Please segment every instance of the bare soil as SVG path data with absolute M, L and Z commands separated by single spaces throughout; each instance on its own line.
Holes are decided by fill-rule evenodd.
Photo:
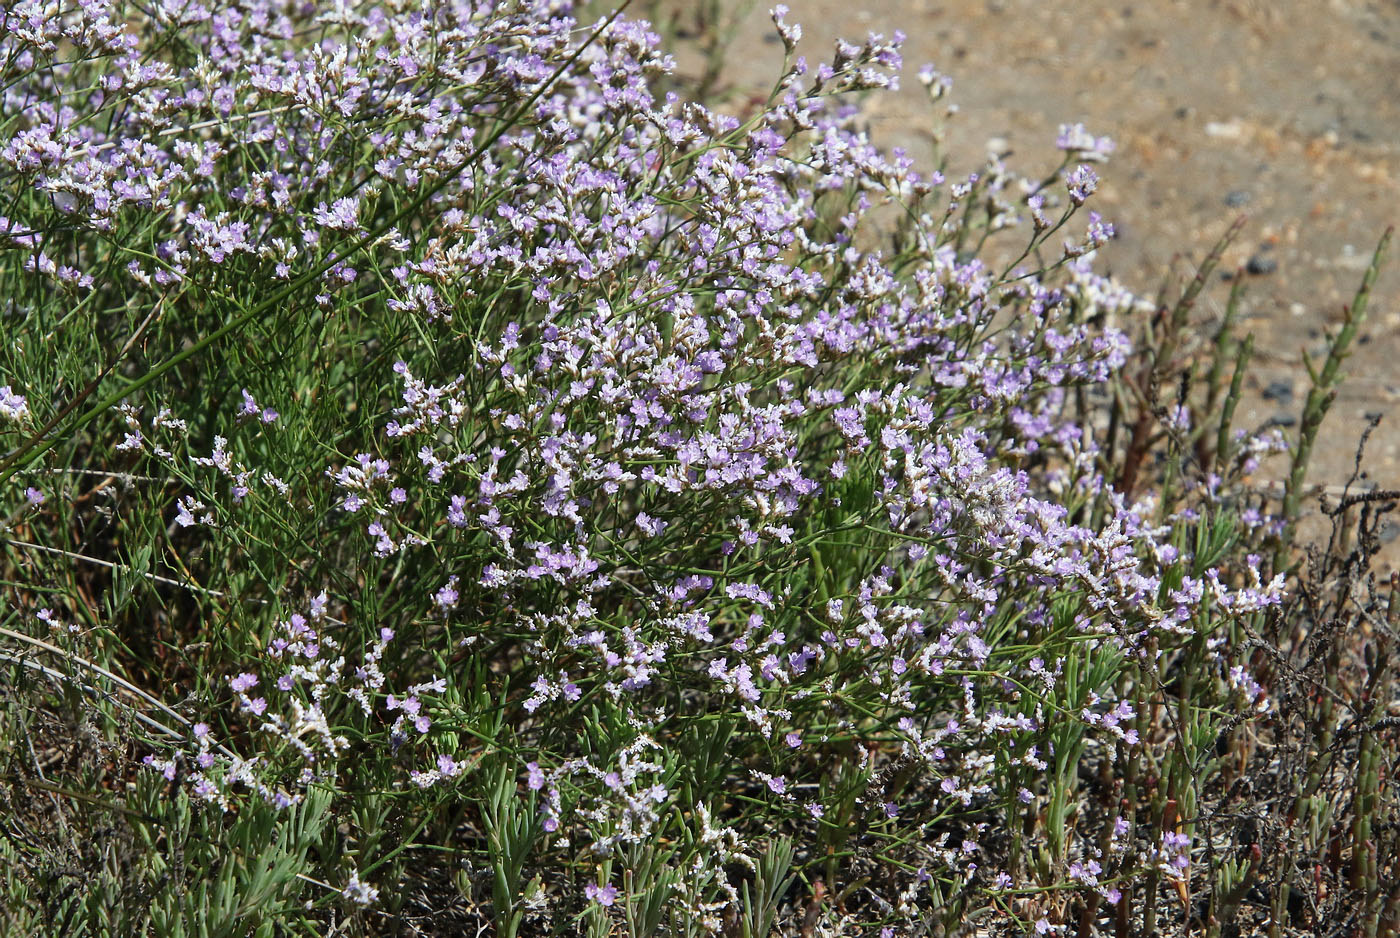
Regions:
M 903 147 L 922 162 L 932 160 L 935 111 L 913 73 L 926 61 L 953 77 L 958 114 L 945 133 L 950 169 L 973 170 L 991 144 L 1026 174 L 1053 166 L 1058 125 L 1077 122 L 1116 141 L 1118 149 L 1101 174 L 1097 209 L 1117 225 L 1118 240 L 1102 252 L 1103 263 L 1117 278 L 1152 296 L 1169 272 L 1185 279 L 1238 215 L 1248 215 L 1245 231 L 1226 256 L 1221 270 L 1248 278 L 1241 327 L 1256 336 L 1251 398 L 1241 408 L 1242 426 L 1295 416 L 1309 386 L 1301 355 L 1319 355 L 1355 291 L 1383 229 L 1400 221 L 1400 0 L 1072 0 L 787 0 L 790 20 L 804 26 L 802 50 L 812 62 L 828 57 L 836 37 L 860 40 L 869 32 L 907 34 L 902 91 L 869 98 L 866 117 L 877 143 Z M 1368 484 L 1400 489 L 1400 251 L 1377 281 L 1368 320 L 1346 370 L 1348 377 L 1324 427 L 1309 482 L 1336 486 L 1346 483 L 1368 414 L 1386 415 L 1367 449 Z M 739 101 L 767 91 L 781 68 L 782 51 L 767 16 L 772 3 L 723 0 L 737 24 L 721 75 L 722 89 Z M 682 27 L 677 56 L 683 73 L 700 74 L 703 61 L 684 28 L 701 16 L 698 6 L 669 4 Z M 1200 308 L 1203 329 L 1221 312 L 1229 286 L 1218 282 Z M 1400 524 L 1387 527 L 1388 560 L 1400 561 Z

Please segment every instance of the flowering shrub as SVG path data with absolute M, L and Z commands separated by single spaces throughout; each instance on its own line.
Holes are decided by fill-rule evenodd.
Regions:
M 64 891 L 43 871 L 10 882 L 36 929 L 63 921 L 176 935 L 197 920 L 219 934 L 348 927 L 449 933 L 485 921 L 502 934 L 926 934 L 983 919 L 1052 934 L 1156 914 L 1158 883 L 1187 891 L 1210 840 L 1198 809 L 1220 767 L 1215 741 L 1270 714 L 1269 669 L 1249 641 L 1285 598 L 1281 540 L 1293 517 L 1246 487 L 1259 459 L 1285 448 L 1276 430 L 1236 434 L 1229 424 L 1244 367 L 1222 329 L 1206 400 L 1157 405 L 1158 386 L 1196 349 L 1133 351 L 1128 333 L 1165 314 L 1093 268 L 1113 226 L 1086 209 L 1111 142 L 1067 126 L 1054 178 L 1025 180 L 997 161 L 957 182 L 873 146 L 845 96 L 895 86 L 899 43 L 876 35 L 811 68 L 796 52 L 801 30 L 773 11 L 788 57 L 769 101 L 744 119 L 659 91 L 672 66 L 645 23 L 614 15 L 593 22 L 562 0 L 372 4 L 33 2 L 4 11 L 4 318 L 0 508 L 7 522 L 10 662 L 33 702 L 47 679 L 75 694 L 101 748 L 73 770 L 100 805 L 120 795 L 130 859 Z M 1175 343 L 1199 284 L 1169 313 Z M 1217 433 L 1218 387 L 1235 364 Z M 41 732 L 15 716 L 8 738 Z M 935 99 L 947 80 L 920 73 Z

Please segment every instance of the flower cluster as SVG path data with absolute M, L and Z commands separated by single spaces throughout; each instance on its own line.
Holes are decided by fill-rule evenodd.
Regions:
M 1031 825 L 1071 752 L 1133 752 L 1147 705 L 1119 680 L 1210 622 L 1241 618 L 1280 601 L 1282 585 L 1199 560 L 1178 536 L 1195 518 L 1119 492 L 1106 472 L 1103 435 L 1074 402 L 1102 391 L 1132 352 L 1122 324 L 1151 307 L 1092 266 L 1114 228 L 1093 212 L 1081 239 L 1047 245 L 1093 195 L 1111 142 L 1074 125 L 1059 135 L 1070 169 L 1053 185 L 1016 176 L 999 160 L 957 182 L 876 147 L 838 94 L 897 87 L 900 36 L 839 44 L 829 63 L 792 57 L 802 31 L 774 12 L 790 60 L 767 105 L 745 120 L 655 90 L 673 67 L 646 24 L 619 18 L 582 25 L 566 1 L 158 5 L 126 14 L 110 0 L 87 0 L 59 14 L 27 1 L 0 19 L 8 71 L 0 162 L 19 198 L 0 228 L 36 279 L 116 308 L 190 309 L 203 351 L 238 328 L 237 355 L 271 362 L 354 321 L 395 399 L 341 401 L 369 419 L 370 432 L 316 439 L 311 415 L 355 381 L 332 367 L 230 396 L 209 416 L 133 398 L 112 411 L 115 451 L 177 475 L 170 532 L 195 545 L 256 530 L 294 570 L 261 609 L 328 585 L 295 613 L 264 622 L 221 679 L 186 753 L 147 760 L 200 797 L 227 809 L 246 792 L 283 807 L 374 763 L 417 805 L 439 805 L 478 784 L 463 739 L 510 759 L 539 813 L 529 863 L 586 866 L 579 898 L 604 915 L 623 905 L 614 870 L 656 841 L 703 845 L 658 864 L 686 872 L 685 909 L 709 928 L 742 904 L 726 864 L 748 865 L 776 821 L 823 839 L 875 825 L 909 853 L 888 859 L 921 874 L 892 893 L 910 917 L 935 879 L 998 892 L 1051 888 L 991 833 L 994 815 Z M 1080 846 L 1058 875 L 1116 902 L 1109 880 L 1130 851 L 1086 849 L 1096 835 L 1066 828 Z M 1028 223 L 1029 247 L 1005 270 L 968 247 Z M 1190 842 L 1170 833 L 1146 855 L 1173 876 L 1185 868 Z M 276 467 L 299 439 L 318 460 L 296 477 Z M 1218 676 L 1253 698 L 1263 688 L 1221 657 Z M 26 397 L 0 387 L 0 418 L 28 418 Z M 379 892 L 353 871 L 342 897 L 367 906 Z M 63 58 L 71 49 L 100 61 L 95 84 Z M 205 297 L 229 302 L 230 322 L 208 316 Z M 932 71 L 920 76 L 936 98 L 948 84 Z M 1192 412 L 1180 407 L 1169 425 L 1186 433 Z

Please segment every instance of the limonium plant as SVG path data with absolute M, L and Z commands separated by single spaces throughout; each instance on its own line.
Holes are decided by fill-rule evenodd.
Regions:
M 997 159 L 960 178 L 878 147 L 861 128 L 856 97 L 897 87 L 900 39 L 874 35 L 809 62 L 783 7 L 771 12 L 785 55 L 767 101 L 740 113 L 688 97 L 648 22 L 559 0 L 372 2 L 23 0 L 0 12 L 0 272 L 6 340 L 0 354 L 0 513 L 3 526 L 6 799 L 4 904 L 21 932 L 79 934 L 583 934 L 668 935 L 1121 934 L 1230 926 L 1260 872 L 1262 831 L 1219 858 L 1222 791 L 1246 776 L 1226 744 L 1272 721 L 1300 473 L 1282 504 L 1251 486 L 1261 460 L 1291 449 L 1278 427 L 1233 428 L 1248 349 L 1226 326 L 1197 348 L 1185 329 L 1204 274 L 1173 304 L 1142 299 L 1095 268 L 1113 226 L 1090 208 L 1110 141 L 1067 125 L 1052 175 L 1025 179 Z M 1345 849 L 1372 935 L 1388 914 L 1370 826 Z M 1355 817 L 1379 812 L 1379 737 L 1356 731 L 1375 789 Z M 927 68 L 916 75 L 937 103 L 950 83 Z M 1288 873 L 1267 928 L 1289 920 Z

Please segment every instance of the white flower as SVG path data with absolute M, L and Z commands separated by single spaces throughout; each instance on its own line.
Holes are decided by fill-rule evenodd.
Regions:
M 358 871 L 353 871 L 347 884 L 341 895 L 361 906 L 369 906 L 377 900 L 378 890 L 369 884 L 362 882 L 359 878 Z

